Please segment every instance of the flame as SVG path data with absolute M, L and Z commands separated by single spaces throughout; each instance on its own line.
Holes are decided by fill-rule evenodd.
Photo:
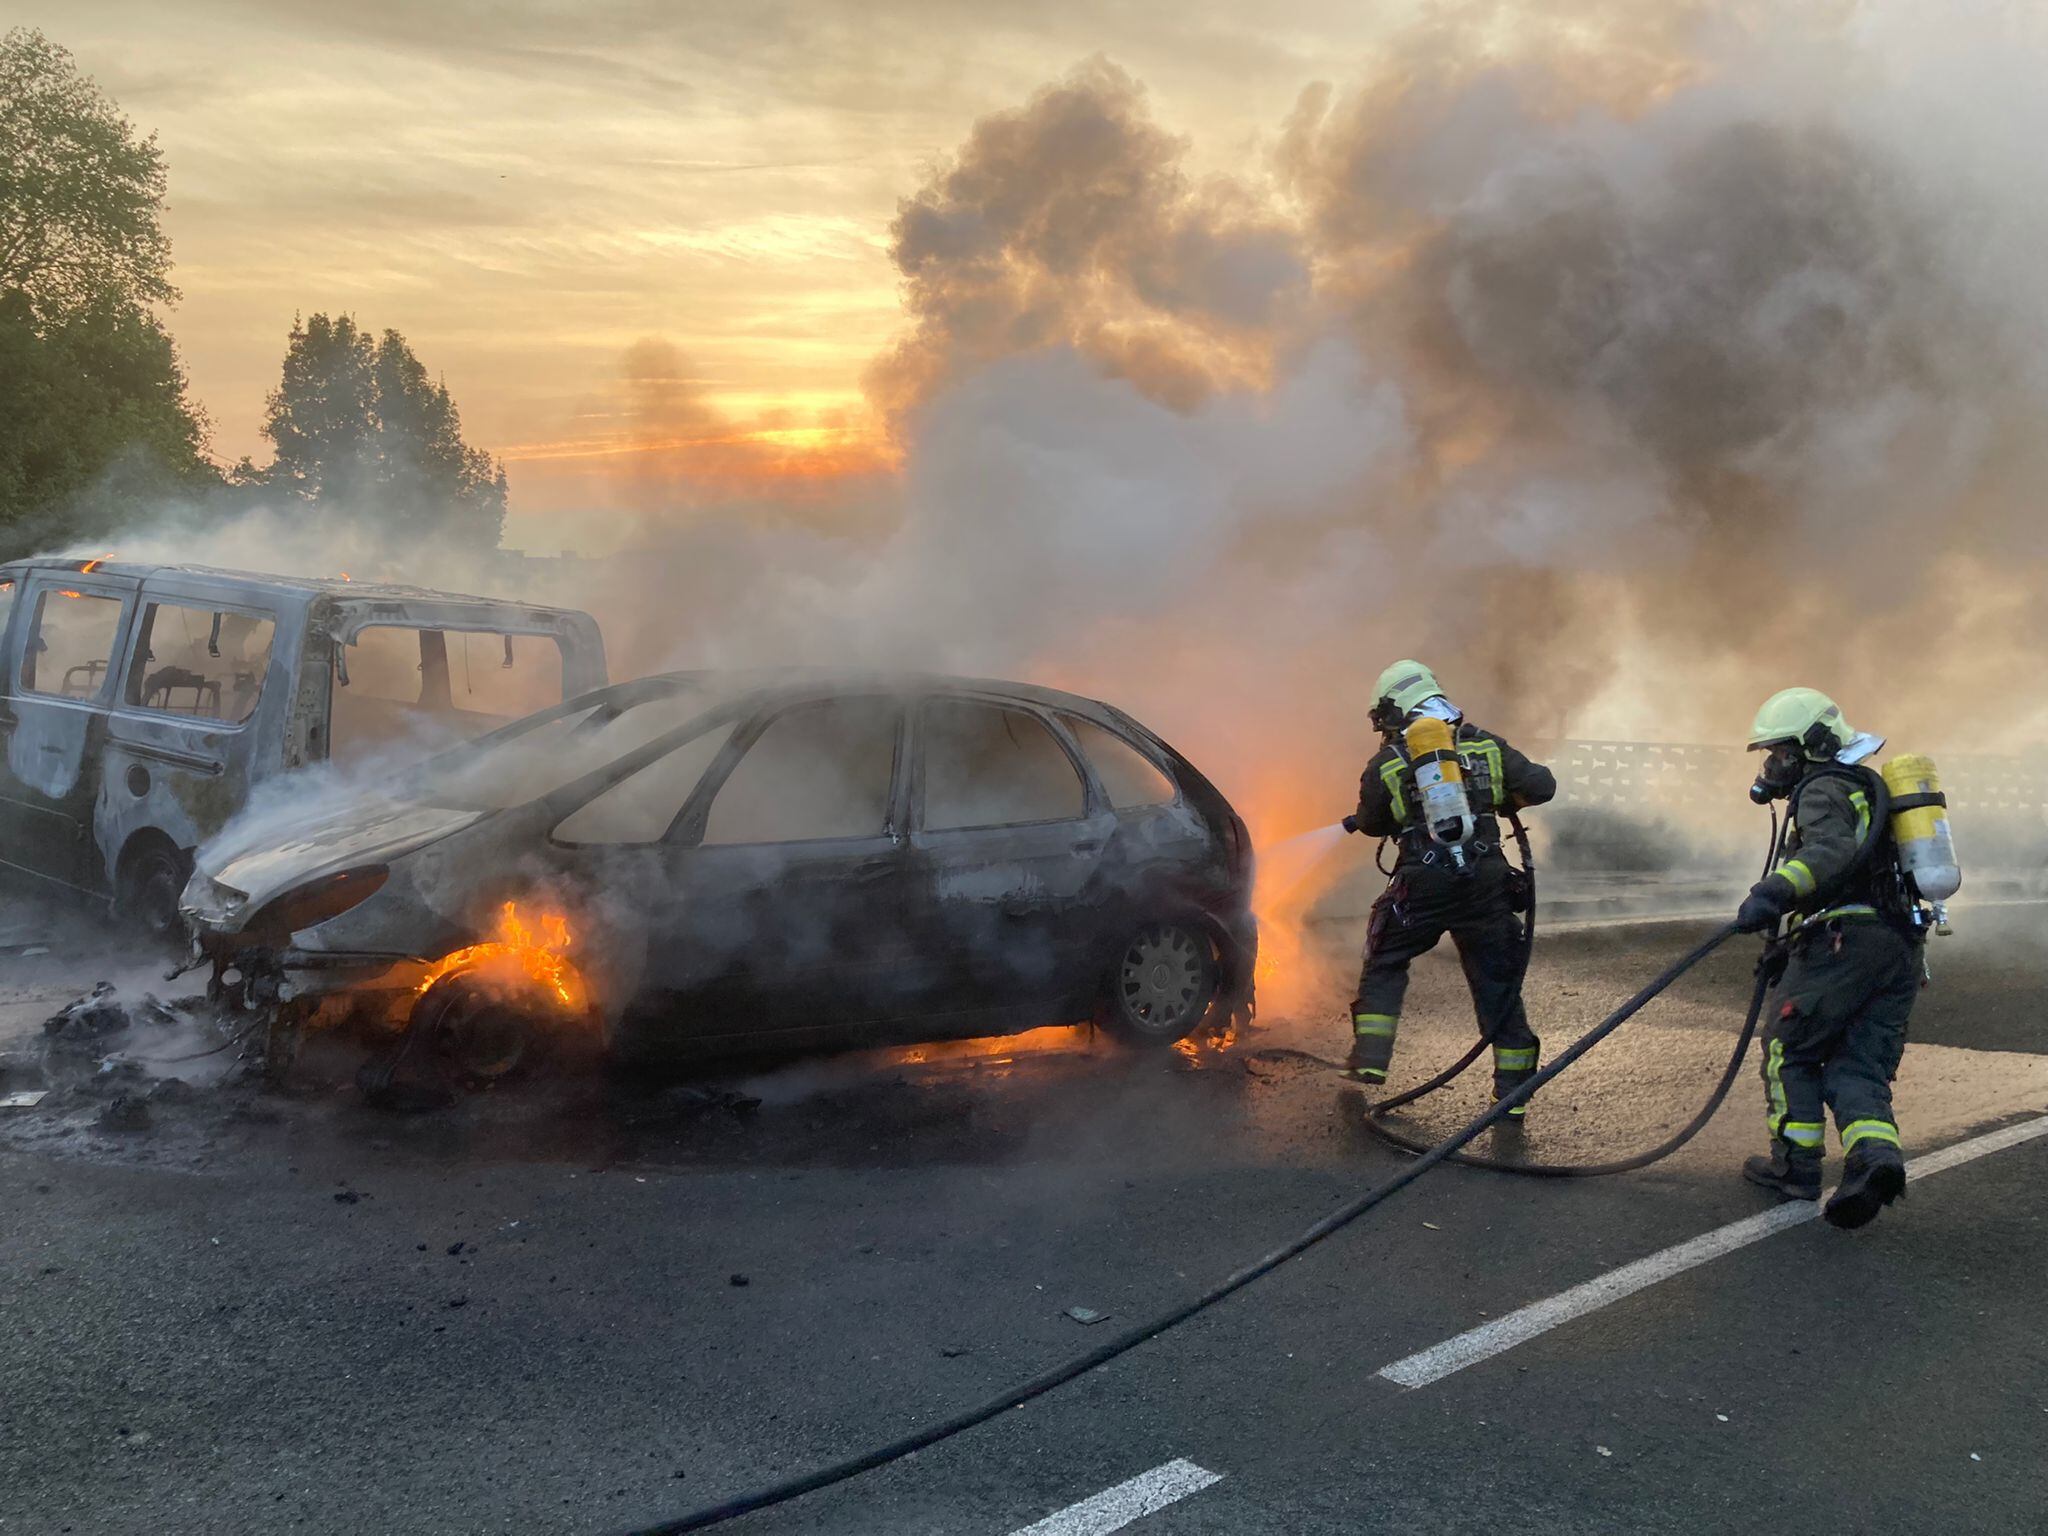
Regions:
M 1237 1020 L 1234 1015 L 1218 1025 L 1199 1029 L 1173 1043 L 1172 1048 L 1190 1062 L 1201 1063 L 1206 1058 L 1228 1051 L 1237 1043 L 1239 1032 Z M 1265 968 L 1262 960 L 1258 970 L 1262 974 Z
M 104 555 L 86 561 L 79 568 L 81 574 L 91 573 L 109 557 Z
M 60 589 L 58 595 L 65 598 L 79 599 L 83 598 L 87 595 L 81 591 L 70 589 Z
M 422 995 L 441 979 L 456 973 L 526 996 L 537 990 L 549 997 L 566 1012 L 579 1015 L 589 1008 L 589 991 L 579 971 L 564 955 L 573 942 L 566 914 L 542 910 L 530 923 L 514 901 L 506 901 L 501 908 L 496 938 L 462 948 L 434 963 L 415 989 Z
M 1042 1027 L 1012 1035 L 936 1041 L 912 1046 L 889 1049 L 882 1053 L 884 1061 L 894 1066 L 940 1069 L 959 1067 L 1008 1069 L 1023 1057 L 1085 1053 L 1090 1047 L 1090 1032 L 1086 1025 L 1056 1025 Z
M 350 582 L 352 579 L 349 573 L 345 572 L 340 572 L 340 579 L 344 582 Z

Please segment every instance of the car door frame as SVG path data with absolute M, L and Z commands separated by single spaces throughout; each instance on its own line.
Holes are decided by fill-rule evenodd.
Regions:
M 1097 981 L 1084 908 L 1102 857 L 1119 824 L 1090 766 L 1050 709 L 1016 696 L 968 690 L 933 690 L 915 700 L 911 748 L 913 772 L 909 840 L 924 908 L 919 919 L 928 946 L 945 957 L 941 986 L 958 1032 L 1064 1022 L 1047 1015 L 1085 1008 Z M 948 702 L 1012 711 L 1037 720 L 1065 756 L 1082 789 L 1081 817 L 965 828 L 930 829 L 925 826 L 926 746 L 925 710 Z M 1044 983 L 1032 984 L 1030 967 L 991 963 L 988 951 L 1000 945 L 1007 957 L 1019 938 L 1044 950 Z M 1055 860 L 1080 860 L 1063 874 L 1068 889 L 1035 894 L 1028 888 L 1038 866 Z
M 916 978 L 910 931 L 902 922 L 912 870 L 903 830 L 908 801 L 910 701 L 897 689 L 876 687 L 772 698 L 741 723 L 694 789 L 660 847 L 667 864 L 667 880 L 681 924 L 701 923 L 693 903 L 753 900 L 765 905 L 765 937 L 735 942 L 732 969 L 695 987 L 687 1042 L 754 1040 L 777 1045 L 823 1044 L 847 1035 L 874 1035 L 916 1008 Z M 702 841 L 711 808 L 734 772 L 772 726 L 788 714 L 858 698 L 874 698 L 896 713 L 896 738 L 884 827 L 872 836 L 706 845 Z M 826 913 L 848 911 L 857 900 L 877 918 L 875 938 L 859 946 L 824 945 L 820 964 L 766 975 L 753 964 L 771 944 L 786 939 L 798 917 L 787 906 L 813 880 Z M 729 1011 L 727 1020 L 703 1016 L 715 1007 Z
M 94 834 L 94 811 L 99 795 L 111 703 L 131 639 L 142 583 L 139 577 L 67 567 L 31 566 L 25 570 L 13 606 L 25 617 L 10 615 L 6 693 L 0 696 L 0 761 L 0 863 L 90 894 L 104 895 L 107 888 Z M 43 597 L 53 592 L 119 599 L 121 606 L 98 690 L 89 698 L 71 699 L 24 688 L 20 670 Z
M 293 606 L 243 582 L 144 577 L 121 660 L 121 676 L 108 706 L 107 738 L 102 756 L 103 789 L 95 814 L 95 828 L 110 878 L 131 838 L 157 832 L 185 851 L 214 835 L 246 800 L 251 785 L 281 763 L 297 662 L 297 628 Z M 147 662 L 142 655 L 142 615 L 152 606 L 230 613 L 267 621 L 272 625 L 267 662 L 253 709 L 241 722 L 163 710 L 127 702 L 130 686 Z

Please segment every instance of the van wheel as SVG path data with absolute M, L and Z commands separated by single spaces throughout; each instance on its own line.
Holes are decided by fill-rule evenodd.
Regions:
M 116 915 L 157 939 L 172 943 L 183 938 L 183 925 L 178 903 L 191 873 L 191 859 L 167 840 L 152 836 L 132 846 L 122 863 L 116 894 Z
M 1205 1021 L 1217 995 L 1223 967 L 1215 943 L 1200 927 L 1180 922 L 1146 924 L 1133 935 L 1113 964 L 1096 1020 L 1101 1026 L 1133 1045 L 1165 1046 L 1181 1039 Z

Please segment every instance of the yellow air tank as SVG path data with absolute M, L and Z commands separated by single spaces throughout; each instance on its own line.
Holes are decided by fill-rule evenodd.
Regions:
M 1916 895 L 1936 907 L 1937 918 L 1945 927 L 1944 903 L 1959 890 L 1961 878 L 1943 794 L 1934 763 L 1923 755 L 1900 755 L 1883 765 L 1882 775 L 1892 798 L 1890 824 L 1901 865 Z
M 1433 841 L 1455 849 L 1472 838 L 1476 827 L 1451 726 L 1446 722 L 1426 715 L 1417 717 L 1405 729 L 1405 740 L 1421 803 L 1424 823 Z

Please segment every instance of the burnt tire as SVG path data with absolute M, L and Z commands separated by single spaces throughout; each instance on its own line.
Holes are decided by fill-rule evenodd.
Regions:
M 115 909 L 118 917 L 155 940 L 176 944 L 184 939 L 184 926 L 178 903 L 192 871 L 189 856 L 168 842 L 151 839 L 133 850 L 123 861 L 117 885 Z
M 1111 965 L 1095 1022 L 1118 1038 L 1135 1046 L 1165 1047 L 1184 1038 L 1208 1020 L 1221 984 L 1224 966 L 1216 944 L 1204 928 L 1191 922 L 1172 920 L 1143 925 L 1131 935 Z
M 518 997 L 467 984 L 459 974 L 447 979 L 423 997 L 415 1011 L 415 1027 L 425 1030 L 431 1058 L 447 1081 L 462 1088 L 481 1089 L 516 1077 L 539 1062 L 550 1039 L 549 1022 L 538 1005 L 525 1007 Z
M 520 1076 L 543 1057 L 552 1039 L 548 1022 L 536 1005 L 533 1009 L 495 989 L 476 985 L 460 972 L 440 980 L 415 1002 L 399 1040 L 358 1070 L 357 1084 L 371 1104 L 401 1113 L 417 1113 L 445 1107 L 463 1090 L 480 1091 Z

